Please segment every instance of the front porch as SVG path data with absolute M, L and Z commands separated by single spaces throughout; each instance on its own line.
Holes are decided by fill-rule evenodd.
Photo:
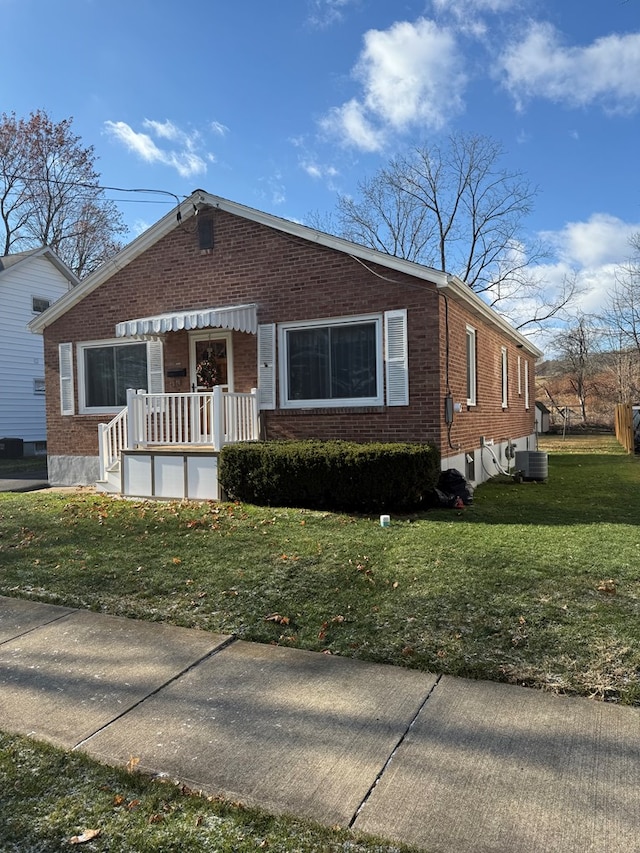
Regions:
M 217 473 L 219 452 L 225 444 L 257 440 L 259 436 L 258 399 L 256 388 L 247 393 L 227 392 L 219 385 L 207 392 L 152 394 L 131 389 L 127 390 L 127 406 L 107 424 L 99 424 L 99 456 L 100 476 L 96 485 L 99 490 L 134 497 L 189 499 L 221 499 Z

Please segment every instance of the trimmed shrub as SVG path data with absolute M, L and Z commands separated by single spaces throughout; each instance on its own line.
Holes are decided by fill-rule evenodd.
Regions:
M 361 511 L 381 510 L 394 511 L 414 509 L 426 503 L 437 483 L 440 472 L 440 462 L 438 450 L 430 444 L 390 443 L 373 443 L 363 444 L 340 441 L 269 441 L 226 445 L 221 452 L 219 466 L 219 481 L 230 498 L 256 504 L 338 510 Z

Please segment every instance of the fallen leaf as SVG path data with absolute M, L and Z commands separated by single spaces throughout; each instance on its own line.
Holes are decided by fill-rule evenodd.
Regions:
M 99 836 L 102 830 L 98 829 L 86 829 L 79 835 L 74 836 L 69 839 L 69 843 L 75 845 L 87 842 Z
M 181 558 L 177 557 L 173 557 L 172 559 L 172 563 L 177 565 L 181 563 L 182 562 Z
M 279 614 L 275 613 L 265 617 L 265 621 L 270 621 L 279 624 L 286 625 L 290 624 L 290 618 Z
M 614 579 L 609 578 L 601 581 L 597 588 L 601 592 L 609 594 L 615 594 L 617 591 L 616 583 Z
M 140 761 L 139 757 L 130 756 L 129 760 L 126 765 L 126 771 L 130 773 L 134 773 Z

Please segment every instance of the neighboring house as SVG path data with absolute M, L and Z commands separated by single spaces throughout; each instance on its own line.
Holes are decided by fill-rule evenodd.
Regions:
M 53 251 L 46 247 L 0 257 L 0 445 L 4 438 L 19 439 L 25 452 L 44 452 L 46 439 L 45 398 L 45 370 L 42 338 L 29 331 L 27 324 L 77 284 L 78 280 Z
M 455 467 L 471 480 L 482 481 L 507 464 L 515 450 L 535 449 L 534 365 L 541 352 L 456 277 L 391 256 L 197 190 L 174 212 L 164 217 L 32 323 L 31 329 L 45 334 L 50 480 L 61 484 L 94 483 L 132 495 L 172 497 L 217 497 L 217 451 L 224 442 L 256 438 L 301 438 L 433 442 L 441 452 L 443 469 Z

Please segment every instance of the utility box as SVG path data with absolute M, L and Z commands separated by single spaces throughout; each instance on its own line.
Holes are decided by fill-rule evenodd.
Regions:
M 24 443 L 22 438 L 0 438 L 0 458 L 9 459 L 19 459 L 23 458 L 24 448 Z
M 543 451 L 516 451 L 515 456 L 515 469 L 521 472 L 523 479 L 528 480 L 545 481 L 548 476 L 548 454 Z

